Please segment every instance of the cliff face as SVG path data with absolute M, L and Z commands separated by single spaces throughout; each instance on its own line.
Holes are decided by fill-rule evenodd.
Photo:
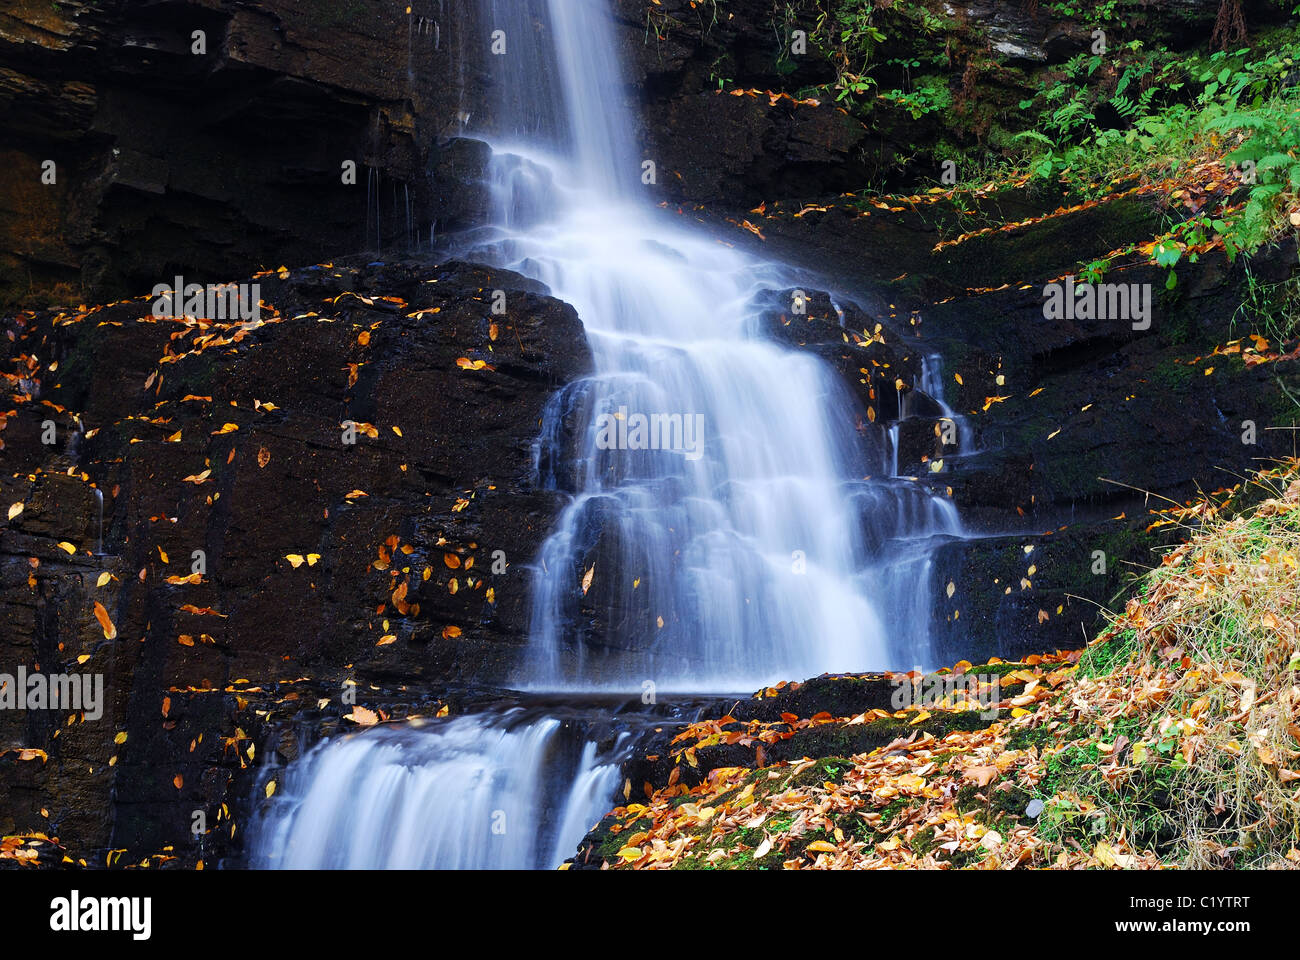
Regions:
M 0 296 L 4 302 L 89 302 L 136 291 L 180 272 L 199 282 L 359 250 L 425 247 L 438 212 L 426 171 L 431 144 L 459 127 L 459 118 L 483 99 L 477 4 L 415 0 L 410 5 L 349 0 L 273 0 L 255 5 L 224 0 L 142 3 L 123 0 L 17 0 L 0 13 L 0 162 L 7 172 L 0 186 Z M 344 163 L 355 163 L 355 176 L 345 183 Z

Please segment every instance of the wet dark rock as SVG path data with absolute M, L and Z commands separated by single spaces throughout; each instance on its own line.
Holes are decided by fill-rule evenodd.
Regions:
M 113 846 L 131 863 L 173 844 L 182 863 L 224 857 L 239 847 L 217 809 L 242 810 L 268 742 L 287 759 L 298 752 L 298 736 L 316 737 L 345 723 L 349 700 L 399 716 L 423 701 L 435 710 L 463 682 L 508 682 L 528 628 L 529 564 L 551 524 L 560 500 L 533 482 L 532 444 L 546 400 L 561 384 L 587 372 L 591 358 L 577 316 L 522 277 L 463 264 L 349 262 L 260 276 L 264 324 L 208 326 L 152 317 L 147 297 L 55 322 L 55 311 L 22 314 L 5 323 L 6 370 L 35 356 L 32 399 L 6 415 L 0 499 L 25 508 L 0 528 L 0 671 L 94 672 L 105 676 L 104 717 L 79 719 L 74 711 L 0 712 L 0 828 L 58 835 L 79 856 L 102 859 Z M 207 812 L 209 831 L 191 843 L 190 818 L 195 809 Z M 109 641 L 93 614 L 98 601 L 117 630 Z M 104 493 L 103 556 L 95 556 L 99 535 L 97 490 Z M 492 290 L 506 292 L 507 314 L 491 314 Z M 56 423 L 58 444 L 40 444 L 43 421 Z M 49 759 L 17 759 L 20 748 L 44 749 Z M 203 551 L 204 574 L 191 584 L 195 550 Z M 299 734 L 269 728 L 300 715 Z M 344 422 L 359 424 L 354 445 L 344 444 Z
M 453 138 L 434 148 L 430 161 L 430 177 L 438 214 L 437 232 L 455 231 L 479 226 L 486 222 L 490 200 L 486 179 L 491 150 L 487 143 L 467 138 Z
M 890 318 L 883 324 L 853 301 L 836 300 L 823 290 L 794 288 L 763 295 L 755 306 L 761 311 L 756 318 L 757 332 L 783 344 L 814 353 L 840 374 L 845 385 L 857 398 L 861 416 L 866 418 L 868 409 L 881 423 L 903 416 L 903 394 L 913 389 L 921 376 L 920 356 L 915 343 L 904 339 L 899 324 Z M 855 425 L 860 434 L 868 433 L 871 419 L 861 420 Z M 904 384 L 903 392 L 897 386 L 898 380 Z
M 337 1 L 274 0 L 252 5 L 226 0 L 145 4 L 98 0 L 57 3 L 21 0 L 0 13 L 0 154 L 7 171 L 0 192 L 0 302 L 30 304 L 34 296 L 91 303 L 149 286 L 180 271 L 201 282 L 226 280 L 265 265 L 306 262 L 361 249 L 405 249 L 427 241 L 430 223 L 448 218 L 427 172 L 430 146 L 462 127 L 463 104 L 475 107 L 486 98 L 478 4 L 461 0 L 378 6 Z M 42 184 L 43 162 L 56 163 L 57 183 Z M 194 53 L 194 31 L 204 31 L 206 53 Z M 343 163 L 356 163 L 355 183 L 344 183 Z

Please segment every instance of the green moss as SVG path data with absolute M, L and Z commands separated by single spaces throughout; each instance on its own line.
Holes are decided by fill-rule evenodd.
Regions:
M 595 852 L 597 856 L 606 861 L 612 861 L 617 859 L 618 851 L 623 848 L 627 837 L 641 831 L 647 831 L 653 826 L 653 822 L 650 818 L 646 817 L 638 820 L 616 833 L 606 832 L 603 838 L 599 840 L 595 847 Z M 607 818 L 606 829 L 615 822 L 612 818 Z
M 1040 749 L 1060 740 L 1059 732 L 1049 729 L 1046 725 L 1014 731 L 1006 740 L 1007 750 L 1026 750 L 1032 748 Z
M 1078 673 L 1084 677 L 1097 677 L 1111 673 L 1120 665 L 1127 662 L 1136 654 L 1138 647 L 1134 630 L 1128 629 L 1088 648 L 1080 659 L 1078 666 Z

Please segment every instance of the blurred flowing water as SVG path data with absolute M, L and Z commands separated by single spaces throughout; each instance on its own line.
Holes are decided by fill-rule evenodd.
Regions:
M 492 28 L 504 31 L 506 54 L 494 58 L 504 99 L 494 129 L 479 134 L 491 143 L 492 225 L 462 237 L 461 255 L 536 278 L 578 310 L 594 353 L 594 374 L 561 390 L 549 405 L 536 450 L 538 481 L 570 495 L 536 562 L 531 638 L 526 655 L 500 683 L 514 689 L 568 693 L 574 705 L 598 692 L 745 692 L 782 679 L 927 664 L 931 611 L 931 545 L 962 533 L 952 502 L 897 474 L 896 441 L 884 426 L 859 435 L 860 410 L 836 373 L 811 353 L 790 350 L 759 335 L 755 302 L 762 292 L 801 286 L 792 272 L 682 227 L 656 206 L 626 106 L 607 0 L 485 0 Z M 326 743 L 301 762 L 259 831 L 256 863 L 286 866 L 548 867 L 557 865 L 614 800 L 619 750 L 589 739 L 578 750 L 556 751 L 561 721 L 545 712 L 489 711 L 418 729 L 392 728 Z M 675 433 L 655 448 L 637 449 L 630 428 L 637 414 L 703 425 L 697 448 Z M 924 384 L 941 402 L 933 357 Z M 491 832 L 498 812 L 506 819 L 505 835 Z

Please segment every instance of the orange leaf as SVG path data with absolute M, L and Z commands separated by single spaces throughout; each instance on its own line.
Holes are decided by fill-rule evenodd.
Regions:
M 117 634 L 115 626 L 112 622 L 107 611 L 101 603 L 97 601 L 94 604 L 94 614 L 102 629 L 106 640 L 112 640 L 116 638 Z

